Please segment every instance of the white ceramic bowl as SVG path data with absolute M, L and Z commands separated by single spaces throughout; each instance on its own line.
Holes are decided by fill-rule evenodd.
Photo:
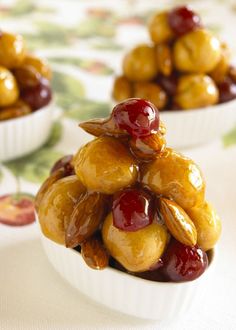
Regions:
M 160 112 L 160 117 L 167 129 L 166 139 L 168 146 L 178 149 L 188 148 L 209 143 L 215 139 L 221 137 L 236 125 L 236 99 L 234 100 L 220 104 L 203 108 L 189 110 L 167 111 Z M 117 104 L 113 99 L 111 107 L 111 110 Z
M 207 285 L 211 277 L 213 258 L 212 258 L 210 266 L 202 276 L 196 280 L 191 282 L 177 283 L 163 283 L 150 281 L 135 277 L 111 268 L 107 268 L 101 271 L 90 269 L 83 260 L 79 252 L 72 249 L 68 249 L 63 246 L 57 244 L 42 236 L 43 245 L 49 260 L 57 272 L 76 289 L 95 301 L 107 307 L 120 312 L 141 318 L 165 321 L 178 317 L 197 304 Z
M 6 161 L 20 157 L 30 153 L 38 148 L 46 142 L 51 130 L 53 115 L 53 102 L 50 102 L 48 105 L 30 114 L 18 118 L 0 121 L 0 139 L 1 143 L 0 152 L 0 161 Z
M 175 148 L 186 148 L 208 143 L 217 138 L 222 136 L 235 126 L 236 122 L 236 99 L 228 102 L 204 108 L 185 111 L 177 111 L 161 112 L 161 119 L 167 127 L 167 144 Z

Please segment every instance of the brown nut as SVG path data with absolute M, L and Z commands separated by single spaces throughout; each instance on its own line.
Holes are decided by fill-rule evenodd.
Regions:
M 216 104 L 219 99 L 219 92 L 217 87 L 212 78 L 206 75 L 202 74 L 189 74 L 179 78 L 177 88 L 176 94 L 174 99 L 176 104 L 178 104 L 181 108 L 186 110 L 191 109 L 204 107 Z
M 143 82 L 138 82 L 134 84 L 134 97 L 145 99 L 150 101 L 151 102 L 160 110 L 164 108 L 167 102 L 167 96 L 165 92 L 160 86 L 155 83 Z
M 6 107 L 11 105 L 15 103 L 19 96 L 19 92 L 16 80 L 12 73 L 4 67 L 0 66 L 0 96 L 1 94 L 0 101 L 0 107 Z M 0 39 L 1 41 L 1 36 Z
M 210 203 L 206 202 L 202 205 L 188 210 L 189 215 L 196 227 L 198 236 L 197 243 L 202 249 L 206 251 L 212 249 L 215 245 L 219 238 L 221 233 L 221 221 L 215 210 Z
M 166 227 L 157 223 L 154 223 L 134 232 L 127 232 L 116 228 L 113 224 L 113 218 L 111 212 L 104 221 L 102 229 L 102 235 L 104 244 L 111 256 L 119 262 L 126 270 L 134 272 L 140 272 L 148 270 L 154 265 L 155 265 L 163 253 L 167 244 L 168 238 Z
M 161 73 L 165 76 L 169 76 L 171 73 L 173 69 L 173 63 L 171 51 L 171 50 L 168 44 L 163 43 L 156 46 L 156 57 L 158 65 L 159 71 Z
M 153 16 L 149 22 L 148 27 L 151 39 L 156 44 L 158 44 L 169 41 L 174 38 L 174 34 L 169 25 L 168 20 L 168 13 L 166 12 L 160 12 L 162 13 L 157 13 Z
M 80 180 L 74 175 L 73 175 L 58 180 L 49 187 L 44 195 L 42 199 L 39 200 L 38 213 L 39 221 L 43 234 L 50 239 L 60 244 L 65 244 L 65 231 L 70 221 L 73 210 L 81 195 L 85 192 L 85 188 L 82 184 Z
M 15 69 L 14 70 L 13 72 L 18 84 L 20 88 L 20 89 L 37 86 L 40 82 L 41 76 L 32 66 L 30 66 L 25 65 Z
M 124 57 L 123 64 L 123 71 L 125 76 L 130 80 L 139 82 L 144 81 L 148 81 L 152 79 L 157 75 L 158 71 L 155 50 L 154 48 L 148 45 L 145 44 L 137 46 L 133 49 Z
M 158 155 L 156 159 L 144 165 L 141 169 L 140 179 L 141 183 L 158 195 L 173 199 L 176 203 L 182 207 L 185 211 L 195 206 L 203 203 L 205 192 L 205 183 L 199 168 L 192 160 L 169 148 L 167 148 L 164 152 Z
M 50 68 L 46 60 L 38 57 L 31 54 L 26 54 L 23 63 L 24 66 L 28 66 L 34 68 L 40 75 L 48 80 L 51 80 L 52 76 L 52 73 Z
M 156 158 L 156 155 L 164 151 L 166 146 L 166 141 L 163 135 L 158 132 L 158 133 L 150 135 L 150 136 L 142 138 L 143 139 L 137 138 L 138 139 L 132 138 L 130 141 L 130 145 L 132 153 L 139 159 L 148 160 Z
M 138 173 L 136 162 L 126 146 L 116 139 L 108 136 L 102 136 L 90 142 L 80 149 L 78 153 L 75 156 L 73 162 L 76 174 L 87 188 L 92 191 L 95 191 L 106 194 L 112 194 L 127 186 L 131 185 L 136 181 Z
M 81 248 L 81 254 L 87 265 L 93 269 L 100 270 L 101 270 L 107 267 L 109 262 L 109 256 L 103 244 L 102 240 L 98 235 L 94 235 L 86 240 L 86 241 L 82 243 Z
M 101 194 L 96 192 L 90 193 L 86 192 L 81 196 L 79 200 L 75 206 L 73 211 L 67 228 L 65 233 L 65 237 L 66 247 L 70 247 L 73 248 L 77 246 L 87 239 L 97 230 L 103 219 L 106 201 L 106 197 Z
M 221 57 L 221 49 L 219 40 L 215 37 L 208 30 L 198 29 L 184 35 L 177 40 L 174 45 L 173 52 L 173 56 L 174 62 L 176 69 L 181 71 L 193 73 L 206 73 L 212 71 L 219 62 Z
M 31 109 L 26 103 L 21 100 L 17 100 L 13 105 L 0 109 L 0 121 L 9 119 L 21 117 L 31 113 Z
M 163 198 L 159 198 L 160 207 L 160 211 L 163 218 L 168 229 L 174 238 L 180 242 L 185 245 L 192 246 L 196 245 L 197 241 L 197 232 L 196 228 L 194 224 L 185 211 L 177 204 L 173 201 Z
M 1 65 L 9 69 L 15 68 L 21 66 L 24 60 L 25 56 L 25 44 L 22 36 L 20 35 L 14 35 L 9 33 L 3 32 L 0 37 L 0 65 Z
M 84 130 L 84 131 L 97 137 L 102 136 L 107 134 L 108 135 L 117 137 L 121 138 L 122 137 L 127 137 L 128 135 L 127 131 L 119 129 L 116 125 L 112 117 L 105 119 L 94 119 L 83 122 L 78 125 Z
M 230 64 L 230 52 L 229 48 L 226 43 L 221 43 L 221 57 L 219 62 L 215 67 L 210 73 L 210 75 L 213 79 L 215 81 L 218 83 L 223 81 L 228 72 Z
M 119 102 L 132 97 L 132 83 L 124 76 L 119 76 L 118 78 L 117 76 L 114 82 L 112 94 L 113 99 Z

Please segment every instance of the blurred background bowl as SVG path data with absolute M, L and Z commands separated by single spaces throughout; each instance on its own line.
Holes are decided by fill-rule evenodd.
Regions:
M 204 108 L 189 110 L 170 111 L 160 112 L 161 120 L 165 123 L 167 130 L 167 141 L 169 146 L 179 149 L 188 148 L 209 143 L 213 141 L 213 140 L 222 136 L 235 126 L 236 122 L 236 99 L 228 102 Z
M 18 118 L 6 120 L 0 122 L 0 139 L 1 143 L 0 152 L 0 161 L 7 161 L 21 157 L 28 154 L 37 149 L 45 143 L 49 136 L 52 125 L 53 119 L 53 113 L 54 103 L 51 101 L 48 105 L 36 111 L 24 116 Z

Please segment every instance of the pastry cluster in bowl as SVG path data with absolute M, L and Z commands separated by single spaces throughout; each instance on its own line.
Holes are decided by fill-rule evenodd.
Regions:
M 38 57 L 27 52 L 25 41 L 21 35 L 15 35 L 4 31 L 0 31 L 0 91 L 1 95 L 0 102 L 0 121 L 21 117 L 46 106 L 51 101 L 51 89 L 50 87 L 51 71 L 47 63 Z
M 199 167 L 190 159 L 166 146 L 164 124 L 160 121 L 158 109 L 151 102 L 136 98 L 130 98 L 116 105 L 109 118 L 92 120 L 81 123 L 80 127 L 96 137 L 74 155 L 64 157 L 55 164 L 48 179 L 44 182 L 36 197 L 36 209 L 43 234 L 54 242 L 79 250 L 87 265 L 95 269 L 102 269 L 108 266 L 139 276 L 158 281 L 171 281 L 175 282 L 195 280 L 207 269 L 209 252 L 213 249 L 220 235 L 221 229 L 221 222 L 213 207 L 205 198 L 205 182 Z
M 123 60 L 123 72 L 121 76 L 116 77 L 113 88 L 113 96 L 114 100 L 119 102 L 130 97 L 137 97 L 147 99 L 153 103 L 161 110 L 177 110 L 181 109 L 185 110 L 205 107 L 219 103 L 230 101 L 236 97 L 236 68 L 230 65 L 230 52 L 226 43 L 222 42 L 209 31 L 204 26 L 198 14 L 196 13 L 187 6 L 181 6 L 168 11 L 156 13 L 150 21 L 148 28 L 151 40 L 150 44 L 142 44 L 137 46 L 128 52 Z

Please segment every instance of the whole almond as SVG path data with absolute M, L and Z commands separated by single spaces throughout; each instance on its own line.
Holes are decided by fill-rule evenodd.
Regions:
M 168 229 L 174 238 L 183 244 L 190 246 L 196 245 L 197 241 L 197 232 L 196 228 L 194 224 L 187 214 L 178 204 L 171 200 L 164 198 L 160 198 L 160 211 L 164 219 L 166 225 Z
M 125 131 L 121 130 L 120 129 L 116 127 L 115 123 L 112 117 L 104 119 L 94 119 L 83 122 L 78 125 L 82 128 L 82 129 L 88 133 L 97 137 L 105 134 L 118 137 L 126 136 L 129 134 Z
M 141 159 L 148 160 L 155 158 L 157 154 L 158 154 L 164 151 L 166 146 L 166 141 L 163 135 L 158 132 L 158 133 L 150 135 L 150 136 L 140 139 L 136 139 L 132 138 L 130 141 L 130 144 L 131 150 L 136 157 Z
M 105 213 L 107 197 L 100 193 L 95 192 L 91 193 L 86 192 L 79 200 L 74 209 L 71 216 L 71 219 L 65 233 L 65 239 L 66 247 L 70 247 L 73 248 L 80 244 L 91 236 L 99 227 L 103 219 L 104 213 Z
M 109 262 L 109 256 L 103 244 L 102 239 L 98 236 L 94 235 L 85 241 L 81 246 L 81 253 L 83 258 L 88 266 L 94 269 L 100 270 L 106 268 Z

